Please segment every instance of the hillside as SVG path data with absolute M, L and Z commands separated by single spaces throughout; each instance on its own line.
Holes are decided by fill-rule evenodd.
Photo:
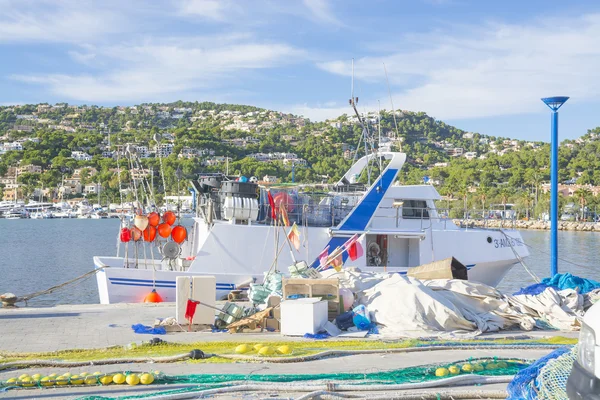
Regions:
M 348 168 L 361 132 L 356 117 L 344 115 L 334 120 L 316 123 L 294 115 L 242 105 L 189 102 L 178 102 L 169 104 L 145 104 L 129 107 L 107 107 L 45 104 L 0 107 L 0 177 L 0 186 L 6 192 L 18 185 L 22 196 L 30 196 L 39 187 L 50 188 L 48 195 L 56 196 L 65 178 L 79 179 L 82 193 L 87 185 L 98 184 L 109 201 L 119 198 L 119 184 L 115 174 L 118 159 L 123 170 L 129 169 L 123 157 L 126 146 L 136 149 L 142 160 L 140 174 L 156 174 L 155 182 L 158 187 L 161 154 L 168 192 L 177 187 L 175 172 L 179 167 L 187 179 L 201 172 L 220 171 L 257 177 L 276 176 L 282 181 L 291 181 L 293 164 L 296 182 L 335 181 Z M 463 131 L 432 118 L 421 112 L 396 111 L 397 129 L 391 112 L 383 111 L 381 118 L 381 141 L 377 143 L 378 119 L 376 114 L 365 115 L 369 130 L 375 138 L 374 146 L 392 150 L 401 149 L 408 154 L 409 162 L 401 173 L 400 180 L 408 184 L 422 182 L 424 176 L 429 177 L 442 193 L 448 194 L 449 198 L 466 197 L 470 206 L 494 202 L 525 202 L 528 208 L 534 208 L 524 195 L 548 179 L 549 146 L 543 143 L 512 140 Z M 565 141 L 560 148 L 561 181 L 573 180 L 581 184 L 600 185 L 600 143 L 597 139 L 600 128 L 595 128 L 576 141 Z M 79 196 L 77 188 L 71 187 L 66 195 Z M 122 180 L 126 186 L 132 176 L 124 175 Z M 588 203 L 595 202 L 595 197 L 589 196 Z

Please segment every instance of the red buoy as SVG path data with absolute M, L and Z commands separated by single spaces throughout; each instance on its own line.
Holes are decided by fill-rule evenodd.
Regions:
M 171 234 L 173 241 L 179 244 L 180 244 L 186 240 L 187 236 L 187 231 L 185 227 L 180 225 L 176 225 L 178 226 L 173 227 Z
M 159 303 L 163 302 L 163 300 L 161 296 L 156 292 L 156 289 L 153 289 L 149 294 L 145 296 L 144 301 L 146 303 Z
M 120 232 L 120 241 L 123 242 L 127 242 L 131 241 L 131 232 L 129 228 L 123 227 Z
M 150 225 L 143 231 L 143 236 L 145 241 L 148 242 L 153 242 L 156 237 L 156 233 L 157 231 L 155 227 Z
M 161 223 L 163 224 L 158 225 L 157 230 L 158 230 L 158 234 L 163 238 L 167 238 L 170 236 L 172 228 L 170 227 L 172 226 L 166 223 Z

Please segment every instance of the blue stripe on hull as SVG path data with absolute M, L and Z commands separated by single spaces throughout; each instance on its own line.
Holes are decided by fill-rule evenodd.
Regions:
M 171 281 L 157 280 L 155 281 L 147 279 L 117 278 L 119 277 L 108 277 L 111 284 L 123 285 L 136 286 L 146 286 L 151 287 L 155 286 L 157 287 L 176 288 L 176 281 Z M 226 283 L 217 283 L 216 286 L 217 290 L 231 290 L 235 289 L 235 285 Z

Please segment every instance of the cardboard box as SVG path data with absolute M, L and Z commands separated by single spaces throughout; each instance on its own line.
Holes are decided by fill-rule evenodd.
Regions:
M 283 301 L 280 306 L 281 310 L 281 332 L 283 335 L 296 336 L 302 336 L 307 333 L 313 334 L 318 333 L 328 320 L 328 302 L 320 300 L 320 298 L 300 298 L 302 299 L 288 300 Z

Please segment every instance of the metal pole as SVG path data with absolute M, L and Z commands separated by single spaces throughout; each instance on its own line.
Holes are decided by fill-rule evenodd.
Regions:
M 551 121 L 551 185 L 550 189 L 551 205 L 550 209 L 551 229 L 551 260 L 550 271 L 552 277 L 558 273 L 558 110 L 570 97 L 558 96 L 556 97 L 542 98 L 542 101 L 552 110 Z
M 558 199 L 558 112 L 553 110 L 551 117 L 551 201 L 551 208 L 550 212 L 551 224 L 551 276 L 555 276 L 558 272 Z

